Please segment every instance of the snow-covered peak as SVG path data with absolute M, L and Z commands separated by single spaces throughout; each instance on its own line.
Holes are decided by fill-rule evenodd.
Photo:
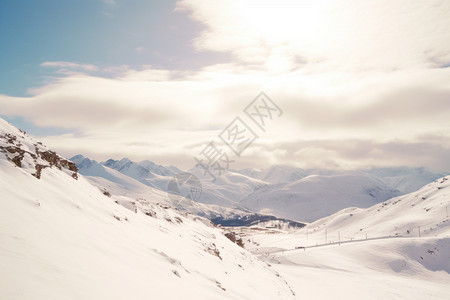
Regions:
M 145 168 L 127 158 L 123 158 L 122 160 L 116 160 L 110 159 L 103 163 L 103 165 L 116 170 L 137 180 L 141 181 L 145 179 L 154 177 L 154 174 Z
M 102 163 L 103 164 L 109 167 L 115 166 L 113 167 L 119 169 L 120 169 L 125 167 L 131 163 L 133 162 L 129 159 L 127 158 L 123 158 L 120 160 L 108 159 L 107 161 Z
M 127 158 L 123 158 L 119 160 L 110 159 L 102 163 L 104 165 L 108 167 L 119 171 L 133 177 L 138 180 L 142 180 L 148 178 L 152 178 L 156 175 L 163 176 L 173 176 L 177 174 L 183 172 L 175 167 L 171 166 L 167 167 L 160 165 L 148 160 L 144 160 L 139 162 L 135 162 Z
M 89 158 L 83 156 L 83 155 L 80 154 L 73 157 L 69 159 L 76 164 L 79 169 L 85 168 L 89 168 L 95 165 L 99 164 L 97 161 L 89 159 Z
M 172 167 L 167 167 L 160 165 L 148 160 L 145 160 L 138 163 L 138 164 L 153 173 L 162 176 L 173 176 L 177 174 L 182 172 L 182 171 L 175 167 L 171 166 Z
M 303 169 L 292 166 L 276 165 L 263 170 L 257 169 L 252 169 L 236 170 L 236 172 L 274 184 L 284 183 L 296 181 L 310 175 L 321 175 L 325 176 L 329 175 L 352 174 L 356 175 L 361 174 L 370 175 L 381 180 L 393 190 L 398 190 L 402 193 L 408 193 L 414 191 L 438 178 L 442 177 L 449 174 L 444 172 L 437 172 L 421 167 L 382 167 L 360 170 L 343 170 L 321 169 Z

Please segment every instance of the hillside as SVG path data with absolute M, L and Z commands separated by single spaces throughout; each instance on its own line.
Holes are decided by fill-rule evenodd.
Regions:
M 450 237 L 450 175 L 439 179 L 423 187 L 417 191 L 409 194 L 393 198 L 364 209 L 353 207 L 346 208 L 336 213 L 313 222 L 303 228 L 289 234 L 289 238 L 283 235 L 274 236 L 270 244 L 277 244 L 277 247 L 312 246 L 324 244 L 326 239 L 327 243 L 350 242 L 356 240 L 364 240 L 373 238 L 398 237 L 419 237 L 419 225 L 420 227 L 420 237 Z
M 82 175 L 74 176 L 76 170 L 64 169 L 64 161 L 43 167 L 39 177 L 35 175 L 36 166 L 46 164 L 39 157 L 42 147 L 32 148 L 36 142 L 4 121 L 0 120 L 1 151 L 0 156 L 0 188 L 2 196 L 0 203 L 0 268 L 1 272 L 0 299 L 138 299 L 161 298 L 174 299 L 185 298 L 208 299 L 257 299 L 292 298 L 293 294 L 286 282 L 276 272 L 224 236 L 223 231 L 216 228 L 206 219 L 179 212 L 169 207 L 125 197 L 109 197 L 93 186 Z M 22 155 L 17 149 L 23 149 L 22 168 L 15 163 L 17 155 Z M 6 148 L 12 138 L 17 151 L 12 153 Z
M 301 289 L 303 297 L 318 299 L 436 299 L 448 299 L 450 294 L 450 221 L 447 211 L 450 206 L 450 175 L 439 179 L 415 192 L 388 200 L 365 209 L 348 208 L 310 224 L 303 228 L 294 232 L 280 232 L 269 234 L 258 228 L 242 228 L 240 234 L 246 242 L 245 246 L 262 259 L 272 264 L 292 285 L 296 289 Z
M 309 225 L 310 230 L 318 230 L 328 226 L 333 231 L 339 230 L 349 236 L 368 233 L 372 236 L 380 236 L 384 235 L 399 236 L 419 236 L 419 225 L 421 236 L 438 236 L 450 234 L 449 210 L 450 208 L 450 175 L 439 179 L 427 185 L 415 192 L 402 196 L 391 199 L 366 209 L 352 208 L 348 208 L 332 215 L 317 221 Z

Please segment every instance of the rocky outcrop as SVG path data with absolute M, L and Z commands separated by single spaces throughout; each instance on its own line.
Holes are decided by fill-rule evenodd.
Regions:
M 244 244 L 242 238 L 234 232 L 228 232 L 224 234 L 226 237 L 234 243 L 238 245 L 243 248 L 244 248 Z
M 26 169 L 34 176 L 40 180 L 42 173 L 42 169 L 55 167 L 68 174 L 75 179 L 78 179 L 78 169 L 74 163 L 60 156 L 55 152 L 50 150 L 41 143 L 39 142 L 35 143 L 25 132 L 20 130 L 20 135 L 15 135 L 7 132 L 5 133 L 0 133 L 0 152 L 4 154 L 8 160 L 12 162 L 15 166 Z

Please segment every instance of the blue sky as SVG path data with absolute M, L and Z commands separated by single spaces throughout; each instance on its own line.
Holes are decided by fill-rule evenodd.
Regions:
M 28 88 L 38 86 L 48 82 L 47 76 L 55 75 L 50 70 L 39 65 L 47 61 L 68 61 L 94 65 L 104 67 L 126 65 L 135 68 L 145 65 L 151 65 L 156 68 L 173 69 L 194 69 L 211 62 L 221 60 L 223 56 L 209 52 L 198 53 L 191 47 L 191 41 L 202 25 L 192 20 L 185 14 L 174 11 L 176 1 L 170 0 L 147 1 L 143 0 L 130 0 L 118 2 L 84 0 L 78 1 L 56 0 L 20 1 L 0 1 L 0 93 L 15 96 L 26 96 Z
M 112 158 L 150 159 L 159 163 L 190 168 L 194 157 L 237 116 L 244 118 L 243 109 L 262 91 L 269 95 L 285 113 L 248 148 L 234 168 L 286 164 L 302 167 L 346 168 L 351 169 L 372 166 L 423 166 L 438 170 L 450 171 L 450 2 L 445 0 L 367 0 L 215 0 L 145 1 L 141 0 L 21 1 L 0 1 L 0 115 L 67 157 L 81 153 L 97 160 Z

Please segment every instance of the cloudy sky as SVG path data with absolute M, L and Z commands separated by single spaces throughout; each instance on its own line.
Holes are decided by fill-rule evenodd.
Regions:
M 25 130 L 65 156 L 81 153 L 97 160 L 127 157 L 137 160 L 149 159 L 161 164 L 171 164 L 186 168 L 195 166 L 195 159 L 211 141 L 232 157 L 232 168 L 262 167 L 274 164 L 288 164 L 300 167 L 355 168 L 374 166 L 422 166 L 441 171 L 450 171 L 450 1 L 381 0 L 371 1 L 347 0 L 322 1 L 254 0 L 159 0 L 151 1 L 137 0 L 25 1 L 0 1 L 0 116 Z M 237 117 L 258 136 L 237 158 L 219 137 Z M 263 91 L 283 111 L 267 117 L 263 131 L 243 111 Z

